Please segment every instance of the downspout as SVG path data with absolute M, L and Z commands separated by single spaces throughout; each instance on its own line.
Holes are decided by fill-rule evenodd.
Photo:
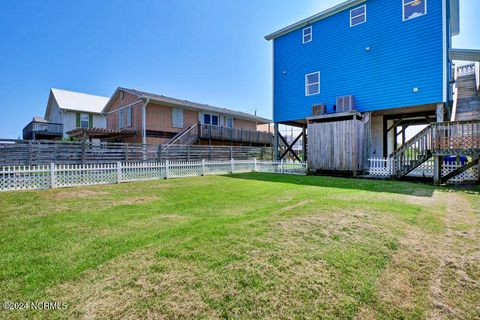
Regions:
M 150 98 L 146 98 L 145 102 L 142 105 L 142 144 L 146 144 L 146 107 L 148 104 L 150 100 Z

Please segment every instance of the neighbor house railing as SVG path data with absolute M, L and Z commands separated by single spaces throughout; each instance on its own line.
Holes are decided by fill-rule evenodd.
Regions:
M 44 122 L 31 121 L 23 130 L 23 137 L 26 139 L 34 139 L 36 134 L 56 136 L 63 136 L 63 124 L 56 123 Z
M 199 138 L 205 140 L 229 141 L 234 142 L 243 143 L 247 143 L 263 145 L 271 145 L 273 141 L 273 135 L 272 133 L 253 130 L 234 128 L 230 128 L 222 126 L 211 125 L 207 124 L 199 124 Z
M 5 166 L 0 168 L 0 191 L 27 190 L 109 184 L 127 182 L 198 176 L 231 174 L 232 173 L 258 172 L 305 175 L 308 170 L 307 163 L 301 162 L 294 163 L 278 161 L 236 160 L 232 159 L 228 161 L 185 161 L 173 162 L 168 160 L 164 162 L 128 163 L 80 164 L 71 165 L 55 164 L 32 166 Z

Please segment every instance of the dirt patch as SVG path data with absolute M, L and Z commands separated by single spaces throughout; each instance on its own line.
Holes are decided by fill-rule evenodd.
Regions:
M 313 203 L 313 201 L 311 200 L 303 200 L 299 202 L 298 203 L 287 206 L 280 209 L 280 212 L 285 212 L 290 211 L 299 207 L 300 207 Z
M 131 197 L 126 196 L 126 198 L 112 202 L 113 205 L 127 205 L 142 204 L 151 202 L 155 201 L 159 199 L 159 197 L 155 196 L 129 196 Z
M 477 220 L 469 202 L 459 194 L 450 193 L 445 195 L 447 206 L 445 219 L 446 229 L 442 239 L 439 243 L 438 250 L 439 265 L 431 280 L 430 287 L 430 297 L 433 307 L 429 315 L 429 319 L 439 319 L 480 318 L 480 283 L 480 233 Z M 472 305 L 477 306 L 472 309 Z
M 438 204 L 440 200 L 441 194 L 438 192 L 434 192 L 431 196 L 429 192 L 421 190 L 417 190 L 411 195 L 405 196 L 404 198 L 407 203 L 426 206 Z
M 48 194 L 48 199 L 52 199 L 62 200 L 71 199 L 94 198 L 109 195 L 110 193 L 105 191 L 99 190 L 93 190 L 78 188 L 71 188 L 67 189 L 62 189 L 57 191 L 57 190 L 52 194 Z

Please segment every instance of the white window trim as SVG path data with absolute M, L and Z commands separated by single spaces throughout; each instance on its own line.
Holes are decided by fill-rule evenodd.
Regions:
M 305 44 L 311 42 L 313 39 L 313 31 L 312 26 L 309 26 L 303 29 L 302 30 L 302 43 Z M 306 41 L 305 40 L 305 32 L 308 28 L 310 31 L 310 40 Z
M 320 94 L 320 72 L 318 71 L 316 72 L 310 73 L 305 75 L 305 96 L 310 96 Z M 315 74 L 318 74 L 318 82 L 308 83 L 308 76 L 313 75 Z M 314 85 L 318 85 L 318 91 L 317 93 L 309 94 L 308 91 L 308 87 Z
M 425 1 L 425 11 L 424 13 L 411 18 L 406 19 L 405 16 L 405 10 L 406 6 L 416 1 L 417 0 L 402 0 L 402 12 L 403 22 L 407 21 L 423 16 L 427 14 L 428 8 L 428 4 L 427 0 L 423 0 Z
M 351 10 L 350 11 L 350 27 L 354 27 L 362 24 L 367 22 L 367 8 L 366 4 L 355 8 Z M 357 10 L 363 7 L 364 8 L 364 12 L 365 13 L 361 14 L 355 16 L 352 16 L 353 11 Z M 352 22 L 355 18 L 362 17 L 360 16 L 364 16 L 364 21 L 356 24 L 352 24 Z
M 220 116 L 217 114 L 212 113 L 204 112 L 202 116 L 202 123 L 205 124 L 205 120 L 204 116 L 206 115 L 210 115 L 210 125 L 213 125 L 213 116 L 216 116 L 218 120 L 217 126 L 220 126 Z
M 88 113 L 80 113 L 80 128 L 89 128 L 90 123 L 89 118 L 90 118 Z M 84 127 L 82 126 L 82 122 L 85 122 L 86 121 L 87 125 L 88 126 Z M 82 119 L 82 117 L 86 117 L 86 120 L 84 119 Z

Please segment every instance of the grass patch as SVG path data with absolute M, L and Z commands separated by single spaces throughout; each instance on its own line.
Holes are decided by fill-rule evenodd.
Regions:
M 435 252 L 435 245 L 449 229 L 445 193 L 428 186 L 408 183 L 262 174 L 257 173 L 191 178 L 68 189 L 7 193 L 0 194 L 0 297 L 4 301 L 62 301 L 69 305 L 65 311 L 1 311 L 0 317 L 13 318 L 238 318 L 242 319 L 273 318 L 422 318 L 435 309 L 431 293 L 431 281 L 435 280 L 435 266 L 440 265 L 440 255 Z M 467 230 L 477 240 L 478 226 L 468 221 L 462 221 L 451 230 Z M 478 195 L 457 193 L 467 203 L 478 203 Z M 479 275 L 471 261 L 467 273 L 474 282 Z M 462 309 L 468 310 L 469 304 L 463 302 Z M 476 310 L 471 306 L 469 316 Z M 461 247 L 461 239 L 454 244 Z

